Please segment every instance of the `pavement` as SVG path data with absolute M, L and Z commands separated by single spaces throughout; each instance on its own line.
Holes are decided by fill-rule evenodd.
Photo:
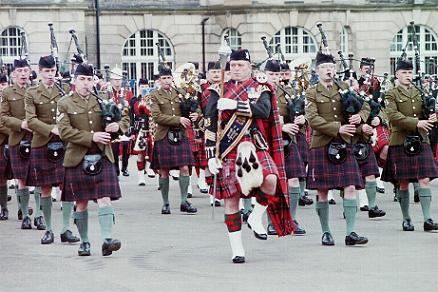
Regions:
M 398 203 L 393 202 L 392 185 L 386 184 L 386 194 L 378 194 L 378 206 L 387 211 L 387 216 L 380 219 L 368 219 L 366 212 L 359 212 L 357 218 L 357 232 L 368 237 L 370 242 L 365 246 L 346 247 L 344 243 L 345 231 L 345 222 L 342 216 L 342 202 L 339 196 L 334 196 L 338 204 L 330 206 L 330 224 L 336 245 L 332 247 L 321 247 L 321 232 L 314 206 L 298 207 L 298 219 L 307 232 L 306 236 L 269 237 L 267 241 L 256 240 L 247 226 L 243 225 L 243 239 L 246 252 L 246 264 L 231 264 L 231 252 L 223 219 L 223 207 L 216 208 L 214 221 L 208 197 L 200 193 L 195 186 L 192 202 L 198 209 L 197 215 L 182 214 L 179 210 L 179 187 L 177 181 L 171 181 L 170 195 L 172 215 L 161 215 L 161 197 L 157 187 L 157 179 L 147 179 L 147 186 L 138 187 L 135 161 L 131 157 L 130 166 L 131 177 L 120 177 L 123 199 L 113 203 L 116 211 L 114 237 L 122 240 L 122 249 L 109 257 L 102 257 L 96 204 L 90 203 L 89 228 L 92 255 L 88 257 L 77 257 L 78 244 L 61 244 L 59 239 L 62 217 L 59 201 L 54 203 L 53 221 L 56 237 L 53 245 L 40 245 L 43 230 L 22 230 L 16 216 L 17 206 L 15 195 L 9 206 L 10 216 L 9 221 L 0 221 L 0 292 L 21 291 L 174 291 L 332 291 L 336 292 L 347 291 L 438 291 L 438 233 L 423 233 L 421 206 L 411 201 L 411 215 L 416 231 L 404 233 L 401 229 L 401 214 Z M 432 201 L 432 214 L 438 221 L 438 203 L 436 199 Z M 437 195 L 438 185 L 432 184 L 432 193 Z M 77 235 L 76 226 L 71 229 Z M 34 206 L 32 195 L 30 205 Z

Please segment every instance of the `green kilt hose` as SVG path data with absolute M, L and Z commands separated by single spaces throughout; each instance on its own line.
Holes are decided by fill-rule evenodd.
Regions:
M 63 164 L 63 158 L 56 162 L 53 162 L 48 159 L 48 150 L 46 146 L 36 148 L 32 148 L 30 160 L 29 173 L 27 180 L 27 185 L 32 186 L 39 186 L 58 185 L 62 183 L 64 179 L 65 170 Z
M 195 166 L 195 161 L 193 155 L 192 149 L 189 141 L 187 137 L 183 136 L 180 144 L 175 145 L 171 145 L 168 140 L 167 137 L 155 142 L 153 149 L 152 159 L 150 168 L 154 170 L 165 169 L 178 169 L 183 166 Z
M 285 156 L 285 170 L 287 179 L 296 178 L 306 178 L 306 172 L 305 168 L 304 163 L 300 154 L 297 144 L 291 143 L 288 145 L 288 149 L 289 155 Z

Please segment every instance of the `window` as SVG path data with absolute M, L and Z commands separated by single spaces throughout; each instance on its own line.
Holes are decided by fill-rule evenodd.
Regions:
M 241 34 L 239 33 L 237 29 L 231 28 L 227 28 L 229 29 L 225 29 L 222 35 L 221 40 L 222 40 L 225 35 L 228 35 L 230 43 L 230 46 L 232 50 L 238 50 L 242 48 L 241 44 L 242 44 Z
M 274 53 L 278 52 L 277 47 L 279 43 L 282 52 L 287 62 L 289 62 L 296 58 L 301 57 L 309 57 L 313 60 L 315 58 L 317 50 L 316 46 L 316 42 L 311 34 L 304 29 L 300 27 L 286 27 L 275 34 L 272 38 L 269 44 L 272 52 Z
M 13 60 L 19 58 L 21 54 L 21 33 L 23 30 L 18 27 L 8 27 L 1 32 L 0 39 L 0 54 L 4 63 L 9 67 L 11 67 L 13 63 Z
M 173 47 L 169 39 L 158 31 L 152 30 L 141 30 L 130 36 L 125 42 L 122 52 L 122 69 L 128 71 L 128 78 L 131 79 L 147 78 L 152 81 L 153 75 L 158 73 L 159 55 L 158 48 L 156 42 L 160 45 L 162 52 L 167 63 L 172 67 L 174 62 L 174 54 Z
M 430 29 L 421 25 L 414 25 L 413 29 L 412 26 L 408 26 L 399 31 L 394 37 L 391 43 L 390 50 L 390 56 L 391 74 L 395 74 L 395 65 L 398 58 L 400 58 L 405 49 L 407 57 L 411 61 L 415 60 L 415 52 L 413 42 L 414 29 L 417 41 L 420 54 L 420 72 L 428 74 L 438 74 L 437 65 L 438 54 L 437 41 L 437 35 Z M 415 66 L 416 66 L 414 61 L 414 70 L 416 70 Z

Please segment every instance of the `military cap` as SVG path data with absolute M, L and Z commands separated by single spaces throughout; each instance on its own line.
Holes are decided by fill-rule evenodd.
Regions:
M 281 63 L 280 66 L 280 70 L 283 71 L 289 71 L 290 69 L 289 64 L 287 63 Z
M 39 68 L 52 68 L 56 66 L 55 60 L 54 59 L 52 55 L 47 55 L 49 56 L 44 56 L 40 57 L 38 65 L 39 65 Z
M 321 52 L 318 52 L 316 56 L 316 66 L 319 66 L 320 64 L 327 63 L 331 63 L 335 64 L 336 62 L 334 56 L 330 54 L 325 54 Z
M 208 65 L 207 70 L 216 70 L 221 69 L 220 66 L 220 62 L 209 62 Z
M 231 53 L 230 57 L 230 61 L 246 61 L 251 62 L 250 55 L 249 51 L 246 49 L 239 49 L 241 50 L 236 50 Z
M 280 65 L 278 61 L 274 60 L 268 60 L 266 63 L 264 70 L 267 71 L 276 72 L 280 72 Z
M 138 84 L 141 85 L 148 85 L 149 83 L 148 79 L 144 78 L 140 78 Z
M 160 77 L 165 76 L 172 76 L 172 71 L 170 67 L 168 66 L 160 66 L 159 71 L 159 75 Z
M 6 74 L 0 74 L 0 83 L 6 83 L 8 82 L 8 78 Z
M 17 68 L 29 67 L 29 65 L 26 59 L 15 59 L 13 65 L 15 70 Z
M 396 71 L 401 70 L 412 70 L 413 68 L 413 63 L 408 60 L 398 60 L 396 64 Z
M 78 65 L 75 72 L 75 76 L 81 75 L 88 76 L 93 76 L 94 74 L 93 66 L 88 64 L 83 63 Z

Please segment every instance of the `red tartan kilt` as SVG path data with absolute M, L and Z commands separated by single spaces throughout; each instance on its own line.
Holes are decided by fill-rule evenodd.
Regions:
M 285 170 L 287 179 L 296 178 L 305 178 L 306 176 L 306 172 L 303 160 L 299 152 L 297 144 L 291 143 L 289 145 L 289 154 L 285 159 Z
M 379 171 L 377 162 L 376 157 L 373 151 L 371 151 L 371 146 L 372 145 L 368 144 L 369 149 L 369 153 L 368 157 L 364 160 L 360 161 L 361 160 L 357 160 L 359 167 L 360 172 L 362 176 L 363 177 L 373 175 L 378 178 L 380 174 Z
M 303 162 L 306 165 L 308 163 L 309 149 L 309 145 L 306 138 L 305 134 L 298 132 L 296 135 L 297 143 L 297 147 L 300 154 Z
M 217 176 L 217 191 L 215 195 L 217 199 L 224 199 L 232 197 L 241 194 L 241 190 L 235 174 L 235 158 L 230 159 L 226 157 L 222 162 L 222 167 L 219 172 Z M 278 178 L 278 169 L 275 163 L 267 151 L 257 151 L 257 155 L 263 170 L 263 176 L 265 177 L 270 174 L 275 174 Z M 210 189 L 210 194 L 213 195 L 215 194 L 212 186 Z
M 186 130 L 186 131 L 192 152 L 194 152 L 196 148 L 194 136 L 194 131 L 192 127 L 188 127 Z
M 347 186 L 353 185 L 360 189 L 364 187 L 364 183 L 360 173 L 358 164 L 352 153 L 352 145 L 347 144 L 347 157 L 345 162 L 341 164 L 334 164 L 329 161 L 327 151 L 328 145 L 323 147 L 310 149 L 309 154 L 309 161 L 307 177 L 307 189 L 324 189 L 328 190 L 333 189 L 342 189 Z
M 121 196 L 121 192 L 114 164 L 109 161 L 104 155 L 102 159 L 103 165 L 102 171 L 99 175 L 91 176 L 84 173 L 82 165 L 82 160 L 77 167 L 66 167 L 61 201 L 93 200 L 108 197 L 112 200 L 118 200 Z
M 29 173 L 27 180 L 27 185 L 32 186 L 41 186 L 58 185 L 62 183 L 64 179 L 65 170 L 63 166 L 63 159 L 57 162 L 52 162 L 48 160 L 47 146 L 42 146 L 44 147 L 32 148 L 30 160 Z
M 168 142 L 167 135 L 166 137 L 154 143 L 152 159 L 150 168 L 154 170 L 165 169 L 178 169 L 183 166 L 194 166 L 195 162 L 188 138 L 184 137 L 179 145 L 172 145 Z
M 377 137 L 377 141 L 376 145 L 373 146 L 373 149 L 374 153 L 379 154 L 381 150 L 382 150 L 384 146 L 389 144 L 389 139 L 391 134 L 389 130 L 386 126 L 380 125 L 376 127 Z
M 6 157 L 5 154 L 5 146 L 8 144 L 6 143 L 2 145 L 0 145 L 0 178 L 5 179 L 12 179 L 12 172 L 11 165 L 9 157 L 10 156 Z
M 431 148 L 429 144 L 423 143 L 423 151 L 417 155 L 409 156 L 405 154 L 403 145 L 393 146 L 389 146 L 387 160 L 382 175 L 382 180 L 394 183 L 403 180 L 415 181 L 422 178 L 430 178 L 431 180 L 438 177 L 438 166 L 433 156 Z

